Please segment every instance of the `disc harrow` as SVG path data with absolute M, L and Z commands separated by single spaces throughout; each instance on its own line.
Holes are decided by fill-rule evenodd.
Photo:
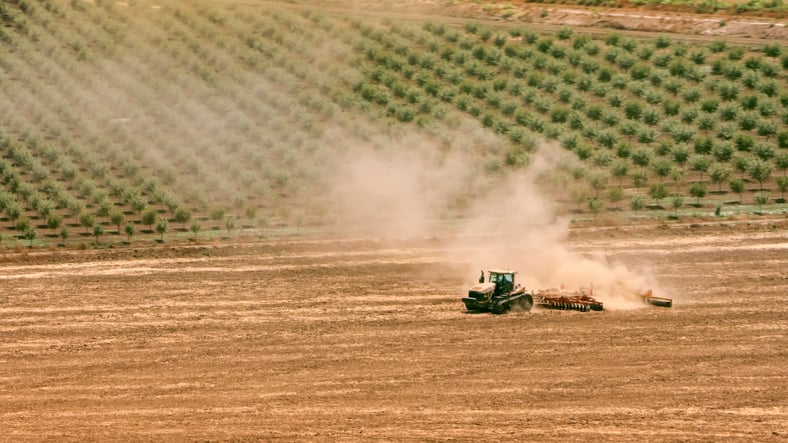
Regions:
M 574 310 L 582 312 L 595 311 L 600 311 L 604 310 L 603 303 L 593 298 L 583 290 L 572 292 L 556 289 L 548 289 L 546 290 L 538 290 L 534 295 L 534 301 L 536 305 L 546 309 L 567 310 Z

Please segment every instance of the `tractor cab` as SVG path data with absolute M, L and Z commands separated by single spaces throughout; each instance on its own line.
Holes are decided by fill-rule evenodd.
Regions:
M 489 275 L 488 282 L 495 284 L 495 295 L 511 292 L 515 287 L 515 277 L 516 271 L 512 271 L 505 269 L 488 270 Z

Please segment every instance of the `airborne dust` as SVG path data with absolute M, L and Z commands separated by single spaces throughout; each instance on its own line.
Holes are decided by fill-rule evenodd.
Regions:
M 456 277 L 470 284 L 477 278 L 480 269 L 507 268 L 519 270 L 519 282 L 531 289 L 555 288 L 563 285 L 568 289 L 593 288 L 593 296 L 612 309 L 628 309 L 644 306 L 636 294 L 651 287 L 659 294 L 655 277 L 647 270 L 609 260 L 603 250 L 589 255 L 575 252 L 568 242 L 570 219 L 561 215 L 550 197 L 550 185 L 543 178 L 556 170 L 561 162 L 571 161 L 559 147 L 544 141 L 532 155 L 529 166 L 507 176 L 482 181 L 478 160 L 458 152 L 424 157 L 428 149 L 353 150 L 354 154 L 343 157 L 335 173 L 329 196 L 337 215 L 337 224 L 360 234 L 382 239 L 439 239 L 444 260 L 462 263 L 463 275 Z M 458 227 L 448 227 L 443 217 L 469 181 L 484 189 L 458 214 Z M 402 141 L 407 146 L 424 142 Z

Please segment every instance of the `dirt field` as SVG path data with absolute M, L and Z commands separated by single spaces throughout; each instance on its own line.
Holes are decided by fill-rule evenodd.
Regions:
M 411 440 L 662 441 L 785 441 L 788 434 L 788 234 L 784 227 L 757 226 L 732 228 L 713 224 L 699 227 L 680 226 L 572 232 L 571 247 L 582 253 L 601 251 L 616 260 L 651 265 L 662 283 L 674 289 L 675 307 L 596 312 L 537 311 L 499 316 L 465 313 L 459 297 L 477 275 L 462 275 L 473 250 L 445 249 L 439 239 L 415 244 L 362 241 L 283 242 L 229 247 L 172 248 L 0 256 L 0 420 L 3 440 Z

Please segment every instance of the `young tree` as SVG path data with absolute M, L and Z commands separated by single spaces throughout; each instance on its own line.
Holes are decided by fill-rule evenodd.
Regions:
M 758 204 L 759 210 L 762 210 L 762 206 L 768 203 L 769 199 L 769 194 L 763 191 L 761 191 L 756 194 L 755 199 L 756 204 Z
M 95 222 L 95 218 L 92 213 L 84 211 L 79 214 L 78 218 L 79 224 L 85 228 L 85 233 L 88 233 L 90 228 L 94 226 Z
M 661 159 L 653 163 L 652 168 L 654 172 L 660 179 L 660 183 L 662 183 L 663 179 L 669 175 L 672 168 L 672 164 L 669 160 L 665 159 Z
M 633 162 L 636 166 L 643 167 L 647 167 L 651 160 L 651 155 L 649 150 L 642 148 L 632 153 L 631 157 Z
M 156 225 L 156 232 L 160 234 L 160 239 L 162 243 L 163 241 L 163 236 L 165 232 L 166 232 L 168 227 L 168 223 L 167 219 L 162 217 L 158 221 Z
M 742 204 L 742 195 L 744 191 L 744 181 L 740 178 L 732 178 L 729 182 L 729 186 L 731 191 L 739 195 L 739 203 Z
M 604 189 L 607 184 L 608 178 L 604 173 L 599 172 L 595 172 L 590 174 L 588 178 L 590 186 L 594 190 L 595 194 L 594 198 L 599 200 L 599 193 Z
M 16 221 L 15 226 L 16 231 L 20 232 L 23 237 L 25 231 L 29 230 L 31 228 L 31 224 L 29 219 L 25 217 L 22 217 Z
M 776 156 L 775 159 L 775 163 L 778 169 L 780 169 L 783 173 L 783 175 L 788 175 L 788 152 L 784 153 L 782 153 Z
M 785 201 L 785 194 L 788 190 L 788 176 L 780 176 L 778 177 L 777 178 L 777 185 L 781 193 L 781 199 Z
M 749 164 L 747 172 L 751 178 L 759 182 L 759 190 L 763 192 L 763 182 L 769 179 L 772 171 L 772 167 L 770 163 L 765 161 L 758 158 L 754 158 Z
M 608 191 L 608 200 L 613 203 L 616 209 L 620 208 L 619 207 L 619 202 L 624 198 L 623 188 L 619 185 L 617 186 L 612 186 Z
M 22 234 L 22 238 L 29 240 L 29 247 L 31 247 L 32 249 L 34 239 L 36 238 L 36 231 L 32 227 L 28 227 Z
M 658 205 L 662 199 L 663 199 L 669 195 L 668 190 L 664 183 L 655 183 L 650 186 L 649 192 L 649 196 L 653 198 Z
M 628 163 L 622 160 L 618 160 L 613 164 L 612 169 L 612 173 L 613 177 L 619 178 L 619 186 L 623 186 L 623 178 L 627 175 L 628 171 Z
M 674 214 L 677 218 L 678 214 L 678 209 L 682 207 L 684 202 L 684 197 L 678 194 L 675 194 L 672 198 L 671 202 L 672 206 L 674 209 Z
M 95 241 L 96 245 L 98 245 L 100 236 L 103 235 L 104 231 L 103 226 L 100 224 L 95 224 L 93 228 L 93 236 L 95 237 Z
M 61 226 L 63 219 L 62 215 L 54 213 L 50 213 L 47 219 L 47 227 L 51 229 L 53 235 L 55 235 L 55 231 Z
M 59 235 L 59 236 L 61 240 L 61 244 L 64 248 L 66 239 L 69 237 L 69 232 L 67 228 L 65 227 L 63 227 L 60 232 Z
M 679 193 L 679 188 L 684 178 L 684 171 L 681 167 L 677 166 L 672 166 L 670 174 L 671 178 L 674 182 L 675 186 L 676 186 L 675 193 Z
M 703 183 L 703 178 L 704 174 L 708 171 L 711 165 L 711 160 L 709 156 L 705 155 L 696 155 L 690 158 L 690 166 L 692 171 L 699 172 L 699 181 Z
M 195 221 L 193 221 L 191 225 L 190 229 L 193 235 L 193 239 L 196 240 L 198 234 L 201 229 L 201 226 L 199 222 Z
M 12 222 L 16 222 L 21 216 L 22 212 L 22 208 L 20 204 L 15 201 L 10 201 L 7 205 L 5 209 L 6 214 Z
M 632 175 L 633 182 L 633 186 L 635 186 L 637 191 L 647 183 L 647 175 L 645 171 L 641 169 L 637 169 Z
M 153 226 L 156 222 L 158 215 L 156 211 L 152 209 L 149 209 L 142 214 L 142 223 L 150 229 L 151 231 Z
M 175 221 L 182 224 L 182 225 L 185 230 L 185 225 L 191 218 L 191 213 L 188 209 L 181 207 L 175 208 L 174 217 Z
M 133 222 L 129 221 L 125 226 L 124 230 L 127 236 L 127 240 L 129 243 L 131 238 L 135 233 L 135 227 Z
M 602 201 L 597 198 L 593 198 L 588 201 L 588 207 L 589 209 L 595 217 L 602 209 L 604 205 Z
M 731 170 L 725 166 L 721 164 L 716 164 L 711 168 L 710 177 L 712 183 L 718 184 L 718 192 L 722 192 L 722 183 L 726 181 L 730 176 Z
M 121 224 L 125 221 L 125 217 L 122 211 L 114 209 L 110 212 L 109 216 L 111 223 L 116 226 L 119 235 L 121 231 Z
M 690 195 L 696 198 L 696 205 L 699 206 L 701 198 L 705 197 L 707 190 L 706 183 L 695 183 L 690 187 L 689 192 Z
M 634 196 L 633 196 L 630 202 L 630 208 L 634 211 L 638 211 L 642 210 L 645 206 L 645 200 L 642 196 L 636 195 Z

